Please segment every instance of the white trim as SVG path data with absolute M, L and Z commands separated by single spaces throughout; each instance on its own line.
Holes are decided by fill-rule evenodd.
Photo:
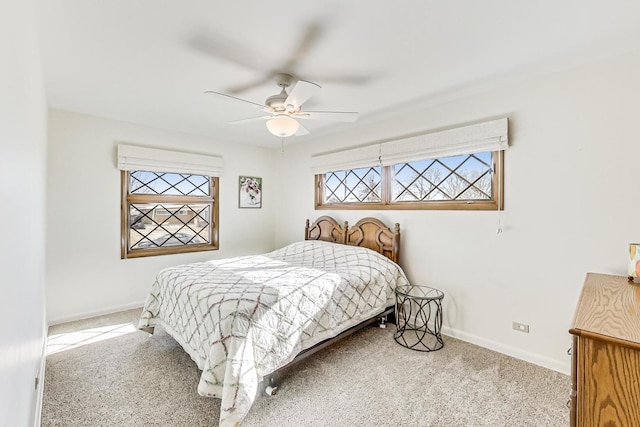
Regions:
M 36 399 L 36 405 L 34 419 L 34 427 L 41 427 L 44 396 L 46 360 L 46 353 L 48 342 L 48 325 L 45 321 L 44 331 L 44 335 L 43 344 L 40 360 L 40 367 L 36 377 L 39 379 Z
M 313 174 L 318 174 L 335 171 L 354 169 L 379 165 L 387 166 L 401 163 L 489 151 L 500 151 L 508 148 L 508 117 L 485 122 L 417 135 L 375 144 L 329 153 L 315 155 L 311 157 Z
M 569 376 L 571 371 L 570 358 L 568 355 L 565 362 L 563 361 L 549 358 L 514 347 L 480 337 L 476 335 L 465 332 L 445 326 L 442 327 L 442 334 L 476 345 L 531 363 L 559 372 Z M 569 341 L 566 347 L 569 348 Z
M 51 326 L 59 324 L 73 321 L 82 320 L 90 318 L 132 309 L 139 308 L 143 308 L 145 301 L 138 301 L 140 302 L 135 302 L 111 307 L 93 311 L 82 312 L 76 314 L 63 316 L 55 318 L 49 320 L 49 325 Z
M 136 170 L 158 172 L 163 172 L 184 173 L 211 176 L 222 176 L 224 170 L 222 157 L 210 155 L 197 154 L 128 145 L 124 144 L 118 144 L 117 151 L 117 166 L 119 170 Z

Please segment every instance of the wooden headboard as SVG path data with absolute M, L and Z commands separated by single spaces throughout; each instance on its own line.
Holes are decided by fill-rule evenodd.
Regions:
M 334 218 L 327 216 L 320 216 L 311 226 L 308 219 L 306 220 L 305 233 L 305 240 L 320 240 L 349 245 L 365 247 L 382 254 L 398 264 L 399 257 L 400 235 L 400 225 L 396 223 L 393 231 L 381 221 L 375 218 L 369 217 L 361 219 L 353 226 L 349 226 L 347 220 L 342 227 Z

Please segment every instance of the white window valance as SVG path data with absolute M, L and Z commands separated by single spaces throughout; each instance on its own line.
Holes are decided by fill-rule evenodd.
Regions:
M 167 172 L 193 174 L 211 176 L 222 176 L 223 172 L 223 161 L 222 157 L 216 156 L 190 153 L 135 146 L 123 144 L 119 144 L 117 152 L 117 167 L 121 170 L 136 170 L 158 172 Z
M 333 171 L 381 165 L 386 166 L 400 163 L 488 151 L 500 151 L 508 148 L 508 118 L 504 118 L 485 122 L 441 131 L 433 132 L 332 153 L 318 155 L 312 157 L 312 169 L 315 174 Z
M 350 169 L 357 169 L 357 168 L 374 166 L 380 164 L 380 146 L 377 144 L 330 153 L 312 157 L 312 168 L 315 174 Z

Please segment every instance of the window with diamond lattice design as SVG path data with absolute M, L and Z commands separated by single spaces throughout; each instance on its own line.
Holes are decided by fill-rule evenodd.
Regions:
M 503 151 L 496 151 L 461 155 L 402 163 L 386 166 L 327 172 L 316 176 L 316 209 L 459 209 L 476 210 L 503 209 Z
M 382 176 L 380 167 L 372 167 L 342 171 L 330 172 L 325 175 L 324 184 L 325 196 L 327 203 L 366 203 L 379 202 L 382 200 L 381 189 Z
M 217 202 L 218 178 L 199 175 L 140 171 L 122 171 L 122 242 L 121 257 L 127 258 L 218 249 L 218 206 Z

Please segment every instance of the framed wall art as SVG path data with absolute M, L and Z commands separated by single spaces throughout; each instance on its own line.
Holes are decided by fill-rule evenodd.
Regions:
M 245 176 L 239 176 L 239 208 L 262 208 L 262 178 Z

